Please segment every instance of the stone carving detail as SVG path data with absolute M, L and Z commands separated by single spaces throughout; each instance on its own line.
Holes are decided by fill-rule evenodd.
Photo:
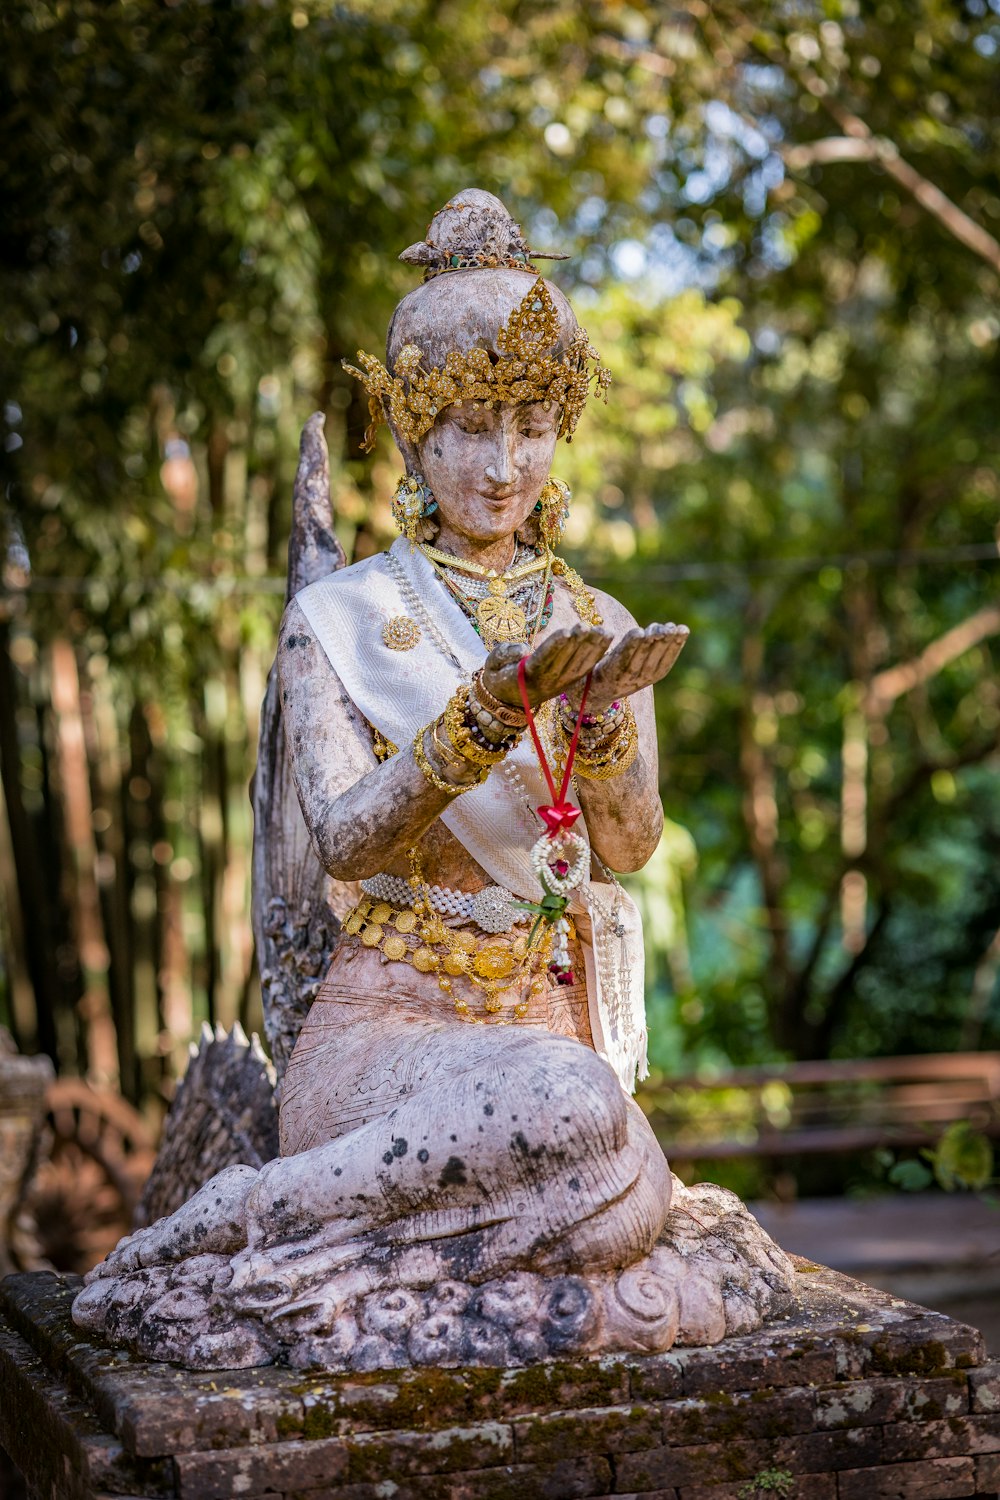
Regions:
M 246 1232 L 241 1210 L 253 1173 L 238 1166 L 212 1180 L 172 1219 L 133 1236 L 89 1276 L 73 1307 L 77 1325 L 145 1355 L 204 1369 L 278 1363 L 301 1369 L 367 1371 L 432 1366 L 512 1366 L 603 1351 L 648 1352 L 678 1345 L 704 1345 L 758 1329 L 794 1287 L 794 1268 L 734 1194 L 709 1184 L 688 1189 L 674 1178 L 671 1210 L 655 1250 L 639 1263 L 616 1274 L 546 1276 L 519 1270 L 477 1284 L 448 1278 L 425 1285 L 394 1284 L 340 1301 L 330 1292 L 333 1255 L 314 1255 L 285 1263 L 281 1279 L 255 1288 L 261 1305 L 241 1310 L 241 1277 L 248 1265 L 239 1252 Z
M 266 1038 L 279 1084 L 339 934 L 339 917 L 356 899 L 353 886 L 330 880 L 317 857 L 300 810 L 288 758 L 276 665 L 269 674 L 260 722 L 258 760 L 250 793 L 254 814 L 252 923 L 260 973 Z M 344 566 L 345 556 L 333 532 L 330 499 L 329 458 L 323 435 L 324 417 L 316 412 L 303 429 L 293 497 L 287 599 L 321 577 Z
M 136 1215 L 136 1226 L 148 1225 L 181 1207 L 208 1179 L 227 1166 L 240 1163 L 257 1168 L 278 1155 L 278 1122 L 274 1096 L 274 1072 L 255 1035 L 249 1042 L 238 1022 L 230 1033 L 204 1025 L 198 1049 L 192 1046 L 190 1063 L 170 1108 L 154 1168 L 146 1185 Z

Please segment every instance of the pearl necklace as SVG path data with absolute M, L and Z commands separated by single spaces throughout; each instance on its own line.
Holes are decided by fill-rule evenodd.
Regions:
M 420 619 L 433 643 L 445 657 L 459 672 L 463 678 L 467 676 L 466 670 L 453 652 L 448 642 L 406 576 L 398 560 L 388 551 L 385 555 L 385 563 L 397 586 L 405 604 L 412 613 Z
M 529 634 L 529 602 L 535 615 L 535 629 L 543 609 L 535 606 L 535 587 L 525 588 L 525 580 L 544 570 L 546 582 L 550 575 L 551 559 L 548 553 L 539 556 L 531 552 L 527 560 L 516 564 L 519 549 L 516 543 L 511 566 L 501 571 L 488 568 L 422 543 L 419 549 L 445 584 L 458 599 L 465 612 L 474 616 L 473 624 L 488 649 L 501 642 L 525 642 Z M 524 604 L 517 601 L 520 594 L 525 596 Z M 460 581 L 456 575 L 472 575 Z

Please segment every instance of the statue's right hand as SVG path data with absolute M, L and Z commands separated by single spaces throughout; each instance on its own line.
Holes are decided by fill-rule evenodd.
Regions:
M 610 647 L 613 637 L 608 631 L 582 626 L 554 632 L 528 656 L 525 671 L 525 685 L 529 701 L 533 707 L 564 692 L 576 681 L 592 670 Z M 518 665 L 524 653 L 522 647 L 514 643 L 504 643 L 493 648 L 483 668 L 482 681 L 487 691 L 503 702 L 514 707 L 522 707 L 518 681 Z

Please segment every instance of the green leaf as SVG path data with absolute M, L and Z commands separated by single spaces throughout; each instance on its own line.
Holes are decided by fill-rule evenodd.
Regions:
M 927 1167 L 915 1160 L 903 1160 L 895 1163 L 888 1173 L 888 1180 L 895 1186 L 906 1192 L 917 1192 L 926 1189 L 933 1180 L 933 1175 Z
M 947 1128 L 932 1155 L 935 1176 L 939 1185 L 947 1191 L 966 1190 L 981 1190 L 988 1185 L 993 1175 L 993 1146 L 987 1137 L 966 1121 L 958 1121 Z

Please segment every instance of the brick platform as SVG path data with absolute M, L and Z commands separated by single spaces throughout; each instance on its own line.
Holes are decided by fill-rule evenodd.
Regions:
M 108 1350 L 73 1329 L 68 1310 L 78 1280 L 45 1273 L 12 1277 L 0 1285 L 0 1440 L 45 1500 L 170 1496 L 196 1500 L 509 1500 L 577 1500 L 614 1495 L 644 1500 L 966 1500 L 1000 1493 L 1000 1364 L 985 1365 L 981 1336 L 974 1329 L 800 1261 L 800 1292 L 792 1309 L 759 1332 L 704 1349 L 509 1370 L 445 1370 L 318 1378 L 272 1369 L 196 1375 Z

